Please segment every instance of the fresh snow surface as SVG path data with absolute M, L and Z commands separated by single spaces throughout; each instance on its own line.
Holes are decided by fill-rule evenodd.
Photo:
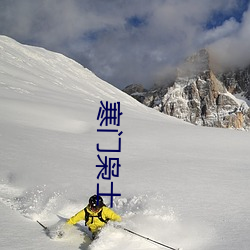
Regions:
M 0 36 L 0 206 L 1 218 L 0 249 L 8 250 L 19 249 L 55 249 L 110 250 L 165 249 L 161 246 L 117 228 L 111 223 L 103 229 L 98 239 L 91 243 L 85 232 L 84 222 L 66 229 L 63 239 L 49 238 L 35 220 L 39 220 L 54 231 L 58 225 L 63 226 L 64 221 L 57 216 L 68 218 L 86 206 L 89 196 L 95 194 L 98 182 L 102 192 L 110 192 L 110 181 L 114 182 L 114 192 L 121 193 L 121 197 L 115 197 L 113 209 L 123 217 L 122 226 L 166 245 L 185 250 L 250 250 L 250 161 L 249 150 L 250 136 L 248 132 L 194 126 L 145 107 L 124 93 L 100 79 L 87 69 L 62 55 L 39 48 L 22 45 L 9 38 Z M 118 135 L 99 133 L 100 123 L 97 119 L 100 101 L 112 103 L 121 102 L 121 127 L 112 125 L 108 127 L 121 131 L 121 153 L 99 153 L 111 157 L 119 157 L 121 166 L 119 177 L 113 177 L 111 181 L 96 178 L 100 170 L 96 165 L 100 164 L 96 147 L 99 142 L 100 147 L 115 148 L 118 144 Z M 104 197 L 105 202 L 110 205 L 110 197 Z

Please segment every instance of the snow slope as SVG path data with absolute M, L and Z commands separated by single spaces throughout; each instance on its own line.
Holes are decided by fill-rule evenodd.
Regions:
M 97 133 L 99 126 L 97 115 L 101 101 L 120 102 L 122 111 L 120 131 L 122 131 L 121 140 L 122 149 L 118 156 L 121 164 L 120 176 L 112 178 L 115 192 L 121 193 L 121 197 L 116 197 L 112 208 L 123 217 L 123 226 L 138 233 L 173 247 L 180 247 L 186 250 L 221 250 L 250 249 L 250 200 L 250 182 L 249 151 L 250 136 L 248 132 L 199 127 L 188 124 L 143 106 L 132 98 L 97 77 L 91 72 L 75 62 L 61 55 L 39 48 L 22 45 L 7 37 L 0 36 L 0 199 L 1 222 L 0 249 L 43 249 L 138 250 L 164 249 L 162 247 L 124 231 L 113 227 L 112 223 L 105 228 L 95 242 L 91 243 L 85 233 L 84 222 L 67 230 L 64 239 L 50 239 L 36 222 L 37 219 L 52 228 L 61 223 L 57 215 L 67 218 L 73 215 L 85 206 L 90 195 L 94 194 L 98 182 L 103 192 L 110 192 L 110 181 L 97 179 L 98 170 L 95 166 L 99 164 L 97 156 L 96 143 L 111 148 L 117 146 L 118 136 Z M 105 202 L 110 205 L 109 197 L 105 197 Z M 107 155 L 117 157 L 117 153 L 112 153 Z

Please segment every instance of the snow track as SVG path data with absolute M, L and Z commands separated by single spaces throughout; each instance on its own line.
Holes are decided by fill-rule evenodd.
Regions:
M 13 207 L 14 203 L 14 199 L 22 194 L 22 190 L 18 189 L 19 188 L 12 187 L 6 184 L 0 184 L 0 201 L 4 204 L 10 207 Z
M 34 220 L 38 218 L 43 219 L 48 219 L 50 215 L 54 213 L 60 205 L 61 194 L 55 192 L 51 194 L 46 191 L 46 186 L 38 187 L 34 188 L 30 190 L 22 190 L 21 188 L 17 188 L 8 184 L 0 184 L 0 201 L 4 204 L 12 209 L 17 211 L 23 216 L 29 219 Z
M 66 243 L 64 244 L 75 246 L 79 243 L 79 249 L 86 250 L 86 249 L 93 250 L 103 249 L 116 250 L 122 247 L 125 249 L 142 249 L 146 250 L 153 249 L 161 249 L 162 247 L 156 244 L 134 235 L 127 232 L 122 229 L 115 227 L 115 223 L 109 223 L 101 232 L 97 240 L 91 242 L 88 235 L 87 229 L 82 222 L 71 228 L 67 228 L 65 235 L 61 240 L 56 237 L 57 230 L 64 227 L 65 220 L 61 220 L 55 215 L 65 213 L 69 216 L 73 215 L 75 210 L 82 205 L 65 199 L 63 194 L 49 192 L 47 186 L 37 187 L 32 190 L 27 191 L 14 187 L 9 184 L 2 184 L 0 186 L 0 201 L 12 210 L 16 211 L 22 216 L 35 222 L 37 220 L 44 221 L 50 230 L 50 238 L 56 241 Z M 183 232 L 183 230 L 188 230 L 183 222 L 179 221 L 179 216 L 175 214 L 173 208 L 164 206 L 164 197 L 161 195 L 146 194 L 148 195 L 140 195 L 126 198 L 126 197 L 115 199 L 114 206 L 114 210 L 121 214 L 123 219 L 122 226 L 145 236 L 177 248 L 181 244 L 188 245 L 185 239 L 187 238 L 193 242 L 187 249 L 192 249 L 193 245 L 201 244 L 194 238 L 199 231 L 187 232 Z M 126 241 L 126 248 L 124 245 Z
M 114 205 L 114 209 L 122 215 L 123 219 L 122 225 L 131 229 L 155 238 L 161 239 L 165 234 L 167 225 L 173 231 L 170 235 L 170 229 L 168 239 L 176 237 L 174 238 L 179 239 L 174 234 L 179 233 L 172 229 L 178 220 L 171 208 L 167 208 L 163 206 L 162 198 L 148 195 L 141 196 L 136 196 L 129 198 L 124 198 L 116 199 Z M 63 195 L 57 193 L 51 194 L 45 186 L 37 187 L 32 190 L 27 191 L 15 187 L 10 184 L 2 183 L 0 185 L 0 201 L 12 210 L 16 211 L 21 215 L 30 220 L 36 221 L 38 219 L 46 222 L 52 231 L 61 223 L 56 221 L 56 214 L 65 211 L 72 215 L 75 208 L 79 204 L 72 204 L 72 211 L 70 211 L 70 202 L 65 200 Z M 153 244 L 129 234 L 123 230 L 115 228 L 111 222 L 100 234 L 98 240 L 97 240 L 91 244 L 90 249 L 103 249 L 117 249 L 120 244 L 124 244 L 125 239 L 128 243 L 128 249 L 155 249 L 159 248 Z M 69 243 L 79 241 L 81 249 L 87 249 L 86 247 L 91 243 L 88 237 L 84 236 L 86 229 L 85 230 L 82 222 L 80 225 L 71 229 L 67 232 L 65 237 L 61 240 Z M 164 231 L 161 229 L 164 225 Z M 122 240 L 123 243 L 118 243 Z

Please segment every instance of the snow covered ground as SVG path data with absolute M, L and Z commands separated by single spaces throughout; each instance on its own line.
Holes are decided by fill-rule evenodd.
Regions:
M 175 248 L 180 247 L 186 250 L 246 250 L 250 249 L 250 159 L 249 152 L 250 136 L 248 132 L 194 126 L 145 107 L 124 93 L 98 78 L 92 73 L 75 62 L 61 55 L 39 48 L 22 45 L 7 37 L 0 36 L 0 202 L 1 221 L 0 249 L 41 249 L 138 250 L 165 249 L 163 247 L 109 225 L 102 231 L 99 238 L 93 244 L 84 233 L 84 223 L 70 228 L 62 239 L 50 239 L 36 222 L 37 219 L 53 229 L 57 223 L 63 223 L 57 215 L 68 218 L 86 206 L 89 196 L 96 193 L 97 183 L 100 183 L 101 192 L 110 192 L 110 180 L 96 180 L 99 172 L 96 144 L 108 148 L 118 147 L 118 135 L 96 132 L 100 128 L 97 116 L 101 101 L 121 102 L 121 127 L 117 127 L 121 132 L 121 153 L 106 153 L 110 157 L 119 157 L 121 166 L 119 177 L 113 177 L 114 192 L 122 194 L 114 199 L 113 209 L 123 217 L 122 226 L 157 241 Z M 110 205 L 110 197 L 104 197 L 105 202 Z

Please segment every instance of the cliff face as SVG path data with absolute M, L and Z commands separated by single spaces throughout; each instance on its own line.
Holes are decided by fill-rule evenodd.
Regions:
M 218 74 L 218 79 L 224 83 L 227 88 L 229 92 L 235 94 L 240 93 L 249 100 L 250 100 L 250 66 L 247 67 L 243 69 L 241 69 L 229 70 L 221 74 Z
M 138 100 L 148 106 L 156 109 L 166 114 L 179 118 L 197 125 L 216 127 L 244 129 L 250 128 L 250 110 L 246 102 L 235 97 L 233 94 L 240 93 L 246 97 L 250 97 L 249 84 L 249 69 L 241 70 L 215 75 L 210 66 L 209 54 L 207 50 L 202 50 L 190 57 L 178 68 L 176 79 L 171 87 L 156 87 L 148 91 L 129 93 Z

